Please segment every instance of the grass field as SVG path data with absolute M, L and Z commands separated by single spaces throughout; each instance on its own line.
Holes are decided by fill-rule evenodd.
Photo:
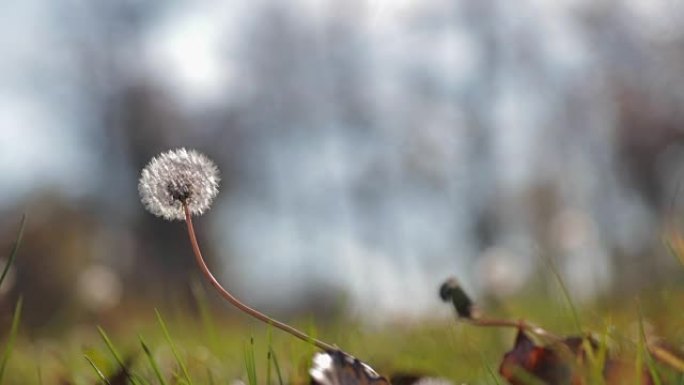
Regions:
M 207 313 L 189 316 L 180 311 L 157 315 L 152 307 L 107 330 L 88 325 L 77 327 L 58 337 L 33 339 L 19 332 L 13 345 L 6 339 L 2 345 L 11 351 L 2 380 L 3 384 L 75 384 L 120 383 L 128 375 L 133 384 L 227 384 L 239 379 L 247 383 L 308 383 L 308 370 L 315 348 L 311 345 L 248 320 L 240 314 L 218 316 Z M 354 321 L 341 319 L 331 324 L 314 326 L 314 321 L 294 322 L 302 329 L 338 346 L 373 366 L 379 372 L 386 375 L 403 372 L 436 375 L 450 379 L 455 383 L 484 384 L 506 383 L 496 374 L 502 355 L 512 348 L 516 330 L 508 329 L 480 328 L 450 321 L 439 321 L 405 324 L 399 321 L 389 322 L 382 326 L 368 327 Z M 635 306 L 627 306 L 620 304 L 620 308 L 588 307 L 580 310 L 583 330 L 592 331 L 602 339 L 606 338 L 612 352 L 633 361 L 639 354 L 638 314 Z M 684 340 L 684 314 L 681 310 L 683 294 L 664 290 L 643 309 L 648 328 L 675 346 L 680 346 Z M 509 311 L 563 335 L 576 334 L 575 322 L 562 300 L 552 301 L 548 298 L 543 301 L 511 300 Z M 665 383 L 683 383 L 684 375 L 675 382 Z
M 21 298 L 16 304 L 12 323 L 5 331 L 0 347 L 0 384 L 140 384 L 238 384 L 308 384 L 311 358 L 317 350 L 314 346 L 252 320 L 227 305 L 206 300 L 215 293 L 197 285 L 192 309 L 167 306 L 159 312 L 153 304 L 140 304 L 135 308 L 119 309 L 99 326 L 89 324 L 69 326 L 66 331 L 50 336 L 33 336 L 22 329 Z M 587 353 L 597 376 L 587 375 L 587 384 L 642 384 L 639 373 L 650 372 L 654 384 L 684 384 L 684 361 L 677 355 L 684 343 L 684 291 L 681 286 L 653 289 L 637 298 L 606 298 L 578 308 L 564 290 L 561 280 L 557 280 L 554 289 L 535 283 L 518 296 L 482 306 L 489 316 L 512 320 L 525 319 L 561 336 L 569 336 L 590 333 L 598 343 L 597 356 Z M 332 321 L 318 322 L 312 317 L 292 322 L 310 335 L 336 345 L 370 365 L 383 375 L 406 373 L 437 376 L 451 380 L 455 384 L 503 384 L 508 382 L 497 374 L 503 355 L 513 348 L 516 328 L 477 327 L 457 319 L 454 312 L 453 319 L 409 321 L 394 319 L 371 326 L 341 316 Z M 600 376 L 607 358 L 601 358 L 602 352 L 626 364 L 627 372 L 622 374 L 619 382 L 605 380 Z M 15 246 L 0 278 L 1 285 L 8 267 L 19 254 Z M 663 342 L 668 346 L 667 350 L 653 350 Z M 548 269 L 549 276 L 555 275 L 552 267 Z M 20 234 L 15 245 L 20 245 Z

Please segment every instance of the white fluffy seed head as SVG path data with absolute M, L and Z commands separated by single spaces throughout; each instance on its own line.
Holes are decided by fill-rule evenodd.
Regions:
M 163 153 L 152 159 L 142 170 L 138 188 L 142 202 L 146 209 L 153 214 L 169 220 L 184 220 L 185 216 L 183 208 L 183 203 L 187 204 L 192 215 L 200 215 L 207 210 L 218 193 L 219 171 L 215 164 L 204 155 L 194 150 L 188 150 L 181 148 Z

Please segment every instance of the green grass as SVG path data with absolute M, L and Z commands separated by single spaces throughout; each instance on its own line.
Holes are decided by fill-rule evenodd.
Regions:
M 87 354 L 83 356 L 91 366 L 97 376 L 102 382 L 103 383 L 107 385 L 111 385 L 111 383 L 107 377 L 103 372 Z
M 26 222 L 26 215 L 23 215 L 20 223 L 20 227 L 15 241 L 11 251 L 10 252 L 7 262 L 3 268 L 2 272 L 0 275 L 0 285 L 1 287 L 7 276 L 9 272 L 10 267 L 11 267 L 15 260 L 22 240 Z
M 20 296 L 14 308 L 14 310 L 9 335 L 5 344 L 4 352 L 0 358 L 0 385 L 4 384 L 5 375 L 7 368 L 8 362 L 12 354 L 16 337 L 18 332 L 22 309 L 23 301 Z M 15 260 L 21 243 L 26 222 L 26 215 L 23 215 L 20 224 L 19 230 L 13 246 L 6 263 L 0 275 L 0 287 L 4 283 L 9 271 Z
M 317 350 L 312 344 L 295 339 L 268 325 L 256 323 L 222 304 L 211 304 L 200 282 L 191 286 L 195 307 L 165 309 L 165 316 L 151 304 L 141 310 L 120 309 L 121 319 L 117 322 L 106 321 L 107 328 L 78 324 L 56 336 L 37 338 L 20 333 L 23 302 L 21 298 L 14 305 L 11 323 L 0 343 L 0 385 L 46 384 L 91 385 L 95 384 L 180 385 L 227 384 L 239 379 L 250 385 L 309 384 L 308 373 L 312 356 Z M 631 301 L 608 301 L 579 305 L 574 302 L 555 267 L 547 260 L 547 270 L 558 281 L 558 292 L 550 293 L 533 285 L 518 297 L 505 299 L 505 311 L 512 319 L 523 318 L 561 335 L 575 335 L 579 332 L 596 331 L 597 348 L 584 344 L 587 364 L 584 376 L 590 385 L 607 385 L 602 376 L 606 360 L 617 357 L 631 363 L 629 378 L 636 385 L 644 373 L 654 378 L 654 385 L 684 384 L 683 359 L 669 356 L 671 366 L 680 367 L 679 371 L 669 368 L 649 350 L 649 336 L 644 329 L 646 320 L 657 329 L 653 332 L 673 346 L 683 346 L 681 305 L 684 294 L 681 287 L 666 288 L 654 293 L 645 294 L 641 302 L 646 306 L 635 309 Z M 507 384 L 497 373 L 501 358 L 513 345 L 516 330 L 481 328 L 455 322 L 455 318 L 416 321 L 386 320 L 380 325 L 367 325 L 348 317 L 320 323 L 309 317 L 293 321 L 295 326 L 354 355 L 384 375 L 396 373 L 415 373 L 444 377 L 456 384 Z M 0 276 L 1 285 L 18 254 L 25 223 L 24 216 L 14 244 Z M 496 314 L 499 309 L 487 309 Z
M 0 384 L 4 384 L 5 375 L 7 367 L 8 362 L 12 354 L 13 349 L 15 340 L 18 332 L 21 315 L 23 301 L 20 297 L 16 304 L 13 315 L 9 336 L 7 340 L 5 345 L 5 349 L 1 358 L 0 359 Z
M 168 385 L 167 381 L 164 377 L 160 369 L 159 365 L 152 352 L 141 336 L 139 336 L 140 343 L 143 350 L 150 364 L 150 365 L 154 372 L 156 378 L 160 385 Z
M 258 385 L 257 376 L 256 361 L 254 347 L 254 339 L 250 337 L 249 343 L 245 344 L 244 353 L 244 358 L 245 368 L 249 385 Z
M 164 335 L 166 341 L 171 348 L 174 357 L 176 361 L 182 372 L 183 377 L 184 381 L 187 385 L 193 385 L 193 382 L 189 373 L 187 367 L 185 363 L 181 358 L 175 343 L 170 334 L 168 328 L 159 311 L 155 309 L 156 318 Z
M 37 384 L 35 357 L 40 357 L 42 384 L 70 383 L 76 385 L 106 384 L 122 372 L 132 384 L 225 384 L 239 378 L 247 384 L 306 384 L 312 352 L 310 345 L 265 326 L 255 324 L 231 312 L 211 315 L 218 328 L 211 342 L 203 328 L 204 322 L 201 316 L 176 316 L 167 319 L 151 310 L 131 325 L 107 331 L 93 327 L 96 333 L 58 337 L 69 342 L 56 346 L 17 336 L 5 373 L 5 384 Z M 497 374 L 500 360 L 504 353 L 511 349 L 515 335 L 513 330 L 482 329 L 456 323 L 450 320 L 415 323 L 391 322 L 381 327 L 367 327 L 352 320 L 337 320 L 332 324 L 317 325 L 318 336 L 336 344 L 372 366 L 385 376 L 399 371 L 437 375 L 451 379 L 455 384 L 506 384 Z M 662 372 L 662 368 L 651 360 L 641 339 L 611 335 L 603 324 L 586 321 L 584 327 L 589 330 L 605 330 L 599 337 L 599 348 L 590 358 L 594 384 L 601 384 L 596 378 L 596 370 L 604 360 L 609 338 L 617 340 L 617 350 L 623 357 L 634 357 L 639 354 L 643 363 L 640 370 Z M 627 331 L 637 318 L 632 309 L 624 309 L 611 316 L 614 328 Z M 557 322 L 557 312 L 552 310 L 531 320 L 543 325 Z M 574 330 L 572 318 L 561 322 L 570 330 Z M 513 304 L 518 308 L 524 308 L 524 304 Z M 235 323 L 236 317 L 245 323 Z

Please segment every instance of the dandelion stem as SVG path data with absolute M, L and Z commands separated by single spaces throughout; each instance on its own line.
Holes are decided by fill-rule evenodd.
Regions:
M 196 261 L 201 271 L 206 278 L 225 300 L 237 308 L 247 314 L 267 324 L 275 326 L 285 332 L 306 342 L 312 343 L 322 350 L 336 350 L 335 347 L 308 335 L 286 324 L 272 318 L 250 307 L 242 302 L 225 289 L 217 280 L 211 272 L 206 263 L 202 255 L 195 233 L 194 227 L 192 221 L 190 210 L 187 204 L 183 203 L 185 217 L 188 233 Z

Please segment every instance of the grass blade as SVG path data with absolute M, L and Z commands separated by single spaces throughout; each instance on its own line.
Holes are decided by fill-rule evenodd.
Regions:
M 125 368 L 125 364 L 120 355 L 109 338 L 105 331 L 99 326 L 97 328 L 98 332 L 103 340 L 108 349 L 119 365 L 120 367 Z
M 563 280 L 557 268 L 551 259 L 547 257 L 542 256 L 543 261 L 544 261 L 548 268 L 554 276 L 570 309 L 572 316 L 578 332 L 581 333 L 583 332 L 582 323 L 581 325 L 579 314 L 568 289 Z
M 663 241 L 669 252 L 674 258 L 678 263 L 684 266 L 684 240 L 682 237 L 672 224 L 670 225 L 663 237 Z
M 664 348 L 654 345 L 649 345 L 648 349 L 651 355 L 660 362 L 668 365 L 679 372 L 684 374 L 684 360 L 673 353 Z
M 583 339 L 582 344 L 582 350 L 588 359 L 588 374 L 591 380 L 589 383 L 597 385 L 606 385 L 604 373 L 608 356 L 608 329 L 601 336 L 597 350 L 593 347 L 589 337 Z
M 103 383 L 107 385 L 111 385 L 110 381 L 107 378 L 104 374 L 96 365 L 91 358 L 86 355 L 84 355 L 84 357 L 92 367 L 96 374 Z
M 171 337 L 167 327 L 159 311 L 155 308 L 155 313 L 165 338 L 167 342 L 170 346 L 173 354 L 176 360 L 182 371 L 186 381 L 187 381 L 188 385 L 194 385 L 191 379 L 186 366 L 182 360 Z
M 485 358 L 484 355 L 481 354 L 482 361 L 488 373 L 495 383 L 497 385 L 502 385 L 498 375 L 496 374 Z
M 270 385 L 271 383 L 271 363 L 272 341 L 272 328 L 270 324 L 269 323 L 267 330 L 267 359 L 266 366 L 267 364 L 266 373 L 266 385 Z
M 139 384 L 139 381 L 135 378 L 131 374 L 128 369 L 128 365 L 124 361 L 114 346 L 112 342 L 104 330 L 98 325 L 97 329 L 100 335 L 108 349 L 120 367 L 121 370 L 127 379 L 133 384 Z
M 13 345 L 17 334 L 20 321 L 23 303 L 22 297 L 20 297 L 15 306 L 10 332 L 4 352 L 1 360 L 0 361 L 0 385 L 3 384 L 3 380 L 5 371 L 13 349 Z
M 206 293 L 200 281 L 195 280 L 192 285 L 192 293 L 199 310 L 200 316 L 204 331 L 205 331 L 208 345 L 214 353 L 219 353 L 219 347 L 215 324 L 210 308 Z
M 10 253 L 7 263 L 3 269 L 2 273 L 0 276 L 0 286 L 1 286 L 9 271 L 9 270 L 15 259 L 20 245 L 22 240 L 24 230 L 26 221 L 26 215 L 24 214 L 21 219 L 20 228 L 14 244 Z
M 272 358 L 274 367 L 276 371 L 276 373 L 278 377 L 279 385 L 284 385 L 284 384 L 281 371 L 275 351 L 273 349 L 269 348 L 270 357 Z
M 148 359 L 149 362 L 158 380 L 161 385 L 168 385 L 162 374 L 160 369 L 149 348 L 141 336 L 138 336 L 143 350 Z
M 250 343 L 245 347 L 244 356 L 245 364 L 248 380 L 249 385 L 257 385 L 257 380 L 255 359 L 254 350 L 254 340 L 251 336 Z
M 37 377 L 38 385 L 43 385 L 42 372 L 40 364 L 37 364 L 36 369 L 37 373 Z
M 646 335 L 644 330 L 643 317 L 640 305 L 638 305 L 639 336 L 638 347 L 639 351 L 638 353 L 642 358 L 643 361 L 648 369 L 654 385 L 663 385 L 658 374 L 653 358 L 648 350 L 647 346 L 648 342 L 647 343 Z
M 316 343 L 315 342 L 318 336 L 318 330 L 317 330 L 315 322 L 311 319 L 307 328 L 307 333 L 310 338 L 308 346 L 309 351 L 308 356 L 309 357 L 313 357 L 317 351 Z

